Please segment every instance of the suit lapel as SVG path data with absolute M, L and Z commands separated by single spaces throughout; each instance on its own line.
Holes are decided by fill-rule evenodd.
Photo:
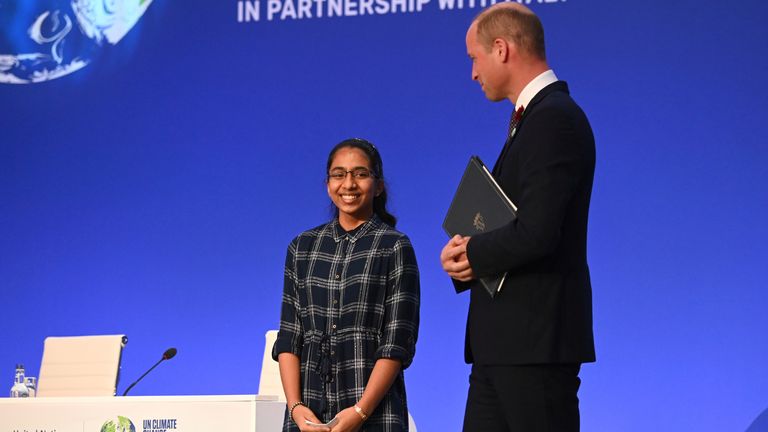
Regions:
M 569 94 L 567 83 L 563 81 L 557 81 L 548 85 L 538 92 L 525 108 L 521 118 L 517 126 L 514 134 L 510 136 L 508 135 L 507 139 L 500 154 L 493 167 L 492 174 L 497 180 L 502 170 L 503 161 L 505 160 L 515 138 L 519 133 L 529 113 L 533 111 L 536 105 L 552 92 L 559 91 L 563 91 Z

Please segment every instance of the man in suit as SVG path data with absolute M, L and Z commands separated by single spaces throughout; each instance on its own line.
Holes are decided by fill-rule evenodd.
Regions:
M 498 229 L 468 237 L 454 236 L 441 251 L 441 265 L 453 280 L 457 293 L 470 289 L 470 303 L 465 346 L 465 360 L 472 365 L 464 423 L 464 432 L 525 431 L 579 431 L 578 387 L 581 363 L 595 361 L 592 327 L 591 287 L 586 255 L 587 224 L 595 161 L 594 137 L 586 116 L 570 96 L 565 82 L 558 80 L 546 62 L 543 29 L 537 16 L 520 3 L 498 3 L 481 12 L 468 29 L 466 37 L 467 50 L 472 63 L 472 78 L 480 84 L 487 98 L 492 101 L 509 100 L 516 106 L 506 141 L 492 173 L 506 194 L 519 207 L 516 220 Z M 506 273 L 508 277 L 494 298 L 477 282 L 477 278 Z

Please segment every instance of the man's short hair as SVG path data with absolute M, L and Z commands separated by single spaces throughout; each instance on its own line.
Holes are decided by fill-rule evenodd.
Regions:
M 490 50 L 494 40 L 499 37 L 512 42 L 526 53 L 542 60 L 546 59 L 543 25 L 535 14 L 514 8 L 497 5 L 481 12 L 476 18 L 478 39 L 485 48 Z

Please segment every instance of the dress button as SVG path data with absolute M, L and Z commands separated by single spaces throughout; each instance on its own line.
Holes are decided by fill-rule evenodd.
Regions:
M 337 327 L 337 325 L 333 324 L 332 326 L 333 327 L 331 328 L 335 330 Z
M 338 275 L 337 273 L 335 276 L 335 279 L 339 279 L 340 277 L 339 273 Z
M 333 302 L 334 306 L 336 304 L 338 304 L 338 300 L 334 299 Z

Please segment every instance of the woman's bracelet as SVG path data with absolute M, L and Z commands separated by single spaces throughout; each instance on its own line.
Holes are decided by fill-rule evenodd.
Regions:
M 298 401 L 291 405 L 290 409 L 289 410 L 289 417 L 292 421 L 293 419 L 293 413 L 294 409 L 298 406 L 306 406 L 302 401 Z
M 368 416 L 356 403 L 354 406 L 354 408 L 355 412 L 361 417 L 363 421 L 367 420 Z

